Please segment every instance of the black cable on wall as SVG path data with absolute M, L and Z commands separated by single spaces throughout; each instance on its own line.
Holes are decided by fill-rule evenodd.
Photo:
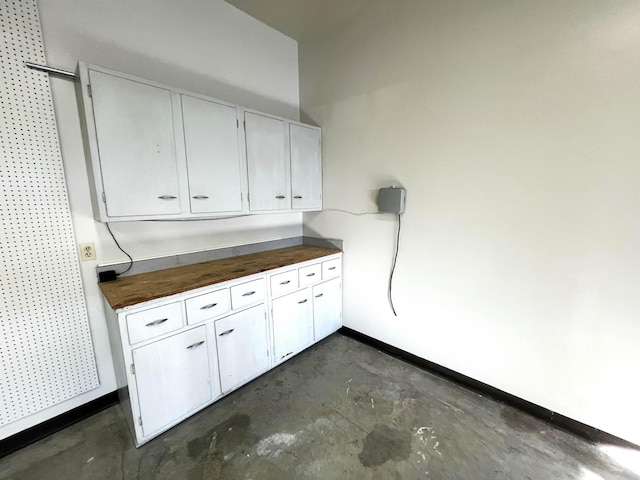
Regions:
M 394 315 L 394 316 L 398 317 L 393 303 L 392 292 L 392 287 L 393 277 L 396 265 L 399 250 L 399 246 L 401 227 L 401 214 L 397 215 L 398 222 L 397 235 L 396 240 L 395 251 L 393 259 L 392 268 L 390 273 L 389 282 L 388 292 L 389 302 Z
M 133 264 L 133 260 L 131 256 L 120 246 L 117 240 L 111 230 L 108 223 L 105 222 L 106 227 L 111 236 L 119 250 L 121 251 L 129 258 L 130 262 L 128 267 L 123 272 L 117 273 L 116 272 L 116 276 L 119 276 L 124 274 L 131 270 Z

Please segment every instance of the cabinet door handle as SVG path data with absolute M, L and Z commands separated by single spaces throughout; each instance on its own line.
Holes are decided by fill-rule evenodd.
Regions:
M 164 200 L 172 200 L 177 198 L 176 196 L 170 195 L 162 195 L 157 198 Z
M 280 358 L 283 359 L 289 356 L 290 354 L 291 356 L 293 352 L 289 352 L 287 353 Z
M 213 303 L 205 305 L 199 308 L 202 310 L 204 310 L 212 308 L 216 306 L 218 304 L 216 303 Z
M 304 197 L 297 195 L 292 198 L 296 199 L 301 199 Z
M 278 195 L 274 198 L 279 199 L 284 199 L 287 198 L 283 195 Z
M 146 324 L 147 327 L 159 325 L 169 320 L 167 319 L 169 318 L 162 318 L 164 319 L 159 319 Z
M 308 300 L 309 299 L 304 299 L 300 301 L 299 300 L 298 304 L 303 304 L 307 302 Z
M 320 293 L 316 295 L 315 294 L 315 298 L 319 298 L 323 296 L 323 293 Z
M 252 291 L 242 294 L 242 296 L 250 296 L 256 293 L 256 291 Z
M 187 349 L 191 349 L 195 348 L 204 344 L 205 342 L 206 341 L 202 340 L 186 347 Z
M 287 281 L 280 282 L 280 285 L 285 285 L 290 283 L 292 281 L 288 280 L 285 280 Z
M 233 327 L 232 329 L 227 330 L 219 334 L 218 336 L 222 336 L 227 335 L 233 332 L 234 331 Z
M 331 270 L 329 271 L 334 270 L 337 268 L 334 266 L 330 267 L 329 266 L 328 270 Z
M 208 199 L 209 197 L 205 195 L 196 195 L 191 198 L 195 199 Z
M 315 272 L 311 273 L 310 273 L 305 276 L 307 277 L 311 277 L 315 275 Z

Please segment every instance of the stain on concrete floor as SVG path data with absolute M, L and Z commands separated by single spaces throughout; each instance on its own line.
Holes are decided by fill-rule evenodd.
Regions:
M 381 465 L 390 460 L 395 461 L 406 460 L 409 456 L 411 452 L 411 436 L 409 432 L 392 429 L 385 425 L 378 424 L 374 426 L 373 430 L 365 437 L 362 451 L 358 456 L 362 464 L 366 467 L 373 467 Z

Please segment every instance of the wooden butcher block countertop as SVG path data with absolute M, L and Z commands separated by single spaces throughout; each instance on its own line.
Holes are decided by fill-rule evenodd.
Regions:
M 305 245 L 290 247 L 177 267 L 123 277 L 111 282 L 99 283 L 100 288 L 112 308 L 117 309 L 207 286 L 318 258 L 340 253 L 340 250 Z

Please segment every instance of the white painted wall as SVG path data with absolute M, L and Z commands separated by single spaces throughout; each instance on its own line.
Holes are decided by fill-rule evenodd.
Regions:
M 168 0 L 111 0 L 107 2 L 75 0 L 42 0 L 39 5 L 47 61 L 51 66 L 74 71 L 78 59 L 219 98 L 263 111 L 298 120 L 298 66 L 296 42 L 220 0 L 191 0 L 179 2 Z M 50 77 L 76 237 L 78 242 L 95 242 L 99 261 L 80 263 L 101 384 L 99 389 L 16 422 L 2 432 L 3 438 L 113 391 L 116 387 L 101 296 L 96 283 L 95 264 L 128 260 L 116 249 L 103 224 L 93 221 L 74 87 L 72 81 Z M 136 260 L 212 248 L 299 236 L 302 232 L 302 215 L 298 213 L 245 217 L 227 220 L 188 222 L 135 222 L 110 225 L 122 245 Z
M 344 324 L 349 327 L 552 410 L 631 441 L 640 444 L 640 278 L 640 91 L 640 5 L 636 2 L 505 1 L 372 1 L 336 33 L 300 46 L 301 117 L 324 127 L 324 207 L 376 212 L 375 193 L 380 186 L 403 185 L 408 191 L 394 290 L 397 318 L 390 312 L 386 291 L 397 225 L 391 216 L 352 216 L 334 212 L 304 214 L 304 233 L 345 239 Z

